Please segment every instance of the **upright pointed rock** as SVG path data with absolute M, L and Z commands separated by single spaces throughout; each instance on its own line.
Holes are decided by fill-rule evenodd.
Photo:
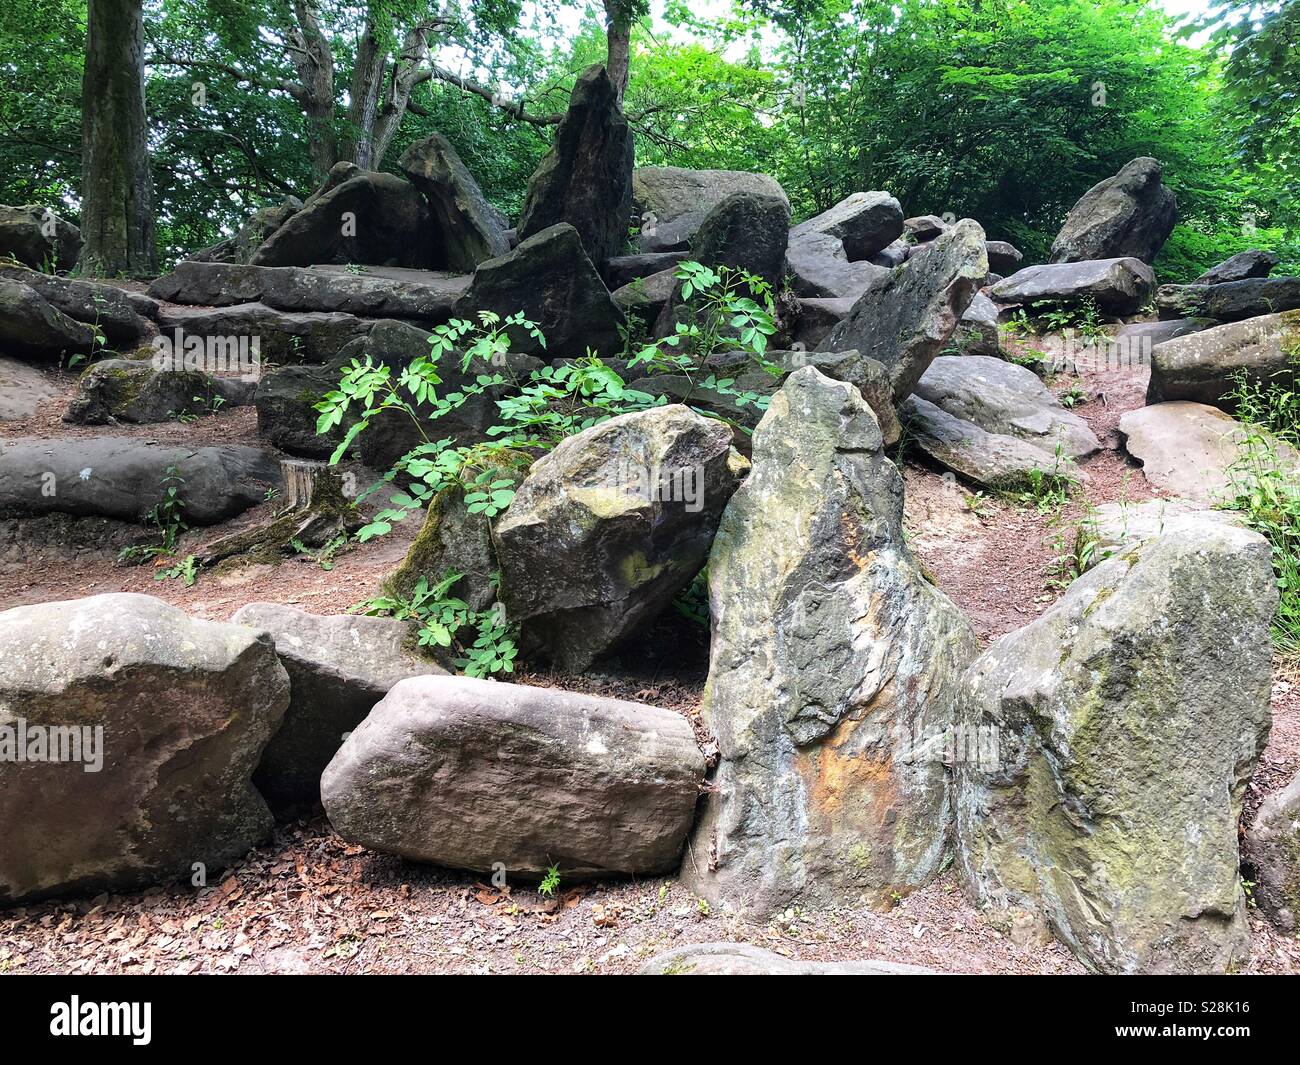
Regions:
M 557 223 L 566 222 L 576 227 L 589 258 L 599 267 L 610 258 L 622 252 L 627 239 L 632 206 L 633 136 L 619 105 L 615 88 L 602 64 L 589 66 L 579 77 L 572 92 L 568 112 L 558 127 L 555 142 L 530 180 L 519 227 L 520 239 L 525 239 Z
M 937 875 L 949 839 L 951 818 L 944 750 L 949 746 L 959 678 L 977 649 L 966 617 L 921 573 L 902 537 L 902 478 L 884 453 L 878 422 L 856 389 L 808 367 L 791 374 L 754 434 L 753 470 L 725 510 L 708 564 L 714 633 L 703 714 L 721 749 L 715 783 L 684 863 L 683 876 L 707 898 L 759 916 L 789 905 L 887 904 Z

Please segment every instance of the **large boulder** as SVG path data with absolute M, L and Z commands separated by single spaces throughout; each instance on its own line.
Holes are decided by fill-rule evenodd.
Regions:
M 1247 428 L 1219 409 L 1207 405 L 1184 401 L 1170 401 L 1127 412 L 1120 418 L 1119 431 L 1125 439 L 1126 451 L 1141 463 L 1146 481 L 1163 491 L 1207 505 L 1228 503 L 1237 497 L 1241 476 L 1234 469 L 1248 454 L 1242 446 L 1248 435 Z M 1293 470 L 1300 476 L 1300 454 L 1283 442 L 1275 440 L 1273 447 L 1282 468 Z
M 446 264 L 425 197 L 411 184 L 389 173 L 358 171 L 322 193 L 316 195 L 269 235 L 249 258 L 250 264 L 262 266 L 308 266 L 316 263 L 367 264 L 441 268 Z
M 555 141 L 530 179 L 518 229 L 521 240 L 561 222 L 575 226 L 590 259 L 598 266 L 624 249 L 628 236 L 628 224 L 632 208 L 633 136 L 619 105 L 617 90 L 602 64 L 593 64 L 576 79 L 566 114 L 556 130 Z
M 569 438 L 536 462 L 493 531 L 501 570 L 501 596 L 511 618 L 521 624 L 524 648 L 540 653 L 568 671 L 578 672 L 657 616 L 698 572 L 707 556 L 720 516 L 746 465 L 731 447 L 732 429 L 719 420 L 704 417 L 681 405 L 668 405 L 610 419 Z
M 280 366 L 263 373 L 259 379 L 254 399 L 256 409 L 259 435 L 276 448 L 294 455 L 311 458 L 328 458 L 341 441 L 350 423 L 338 426 L 321 435 L 316 430 L 320 414 L 314 407 L 328 392 L 337 390 L 342 370 L 334 364 L 301 366 Z
M 444 324 L 450 317 L 456 300 L 465 293 L 470 281 L 469 275 L 411 271 L 419 278 L 410 280 L 359 273 L 290 267 L 264 267 L 235 264 L 183 261 L 169 274 L 155 280 L 148 290 L 153 297 L 173 303 L 208 306 L 226 306 L 256 302 L 281 311 L 334 311 L 369 317 L 414 319 L 430 325 Z
M 1124 165 L 1117 174 L 1096 184 L 1071 208 L 1052 246 L 1051 263 L 1064 263 L 1132 257 L 1148 264 L 1152 263 L 1178 220 L 1176 194 L 1162 183 L 1162 167 L 1156 159 L 1141 156 Z
M 241 445 L 194 447 L 165 446 L 137 437 L 76 437 L 46 440 L 9 438 L 0 443 L 0 517 L 28 517 L 59 513 L 143 523 L 162 496 L 162 484 L 173 466 L 182 481 L 183 520 L 190 526 L 209 525 L 232 518 L 263 500 L 268 488 L 281 486 L 282 478 L 278 460 L 269 451 Z
M 904 266 L 896 269 L 886 281 L 869 289 L 853 306 L 848 315 L 817 345 L 827 351 L 857 350 L 885 366 L 891 374 L 896 402 L 908 396 L 933 359 L 944 349 L 988 272 L 983 229 L 972 220 L 963 219 L 934 241 L 917 251 Z
M 1243 280 L 1250 278 L 1266 278 L 1279 263 L 1279 258 L 1274 252 L 1252 249 L 1235 254 L 1204 273 L 1194 280 L 1192 284 L 1205 285 L 1219 284 Z
M 1300 364 L 1295 355 L 1300 349 L 1300 309 L 1229 323 L 1171 338 L 1153 346 L 1147 400 L 1149 404 L 1170 400 L 1187 400 L 1224 407 L 1232 405 L 1228 395 L 1236 388 L 1238 375 L 1244 374 L 1249 384 L 1260 385 L 1268 383 L 1294 389 Z
M 0 703 L 4 722 L 0 730 L 0 790 L 0 820 L 6 828 L 0 853 L 0 903 L 9 904 L 49 896 L 126 890 L 181 878 L 204 884 L 271 834 L 272 815 L 249 779 L 289 700 L 288 679 L 267 636 L 237 626 L 195 619 L 151 596 L 113 594 L 16 608 L 0 614 Z
M 927 243 L 936 239 L 949 229 L 952 224 L 940 216 L 931 214 L 911 217 L 904 220 L 905 239 L 909 240 L 913 245 Z
M 1242 854 L 1248 877 L 1254 882 L 1253 899 L 1261 911 L 1284 933 L 1294 933 L 1300 920 L 1300 774 L 1284 788 L 1264 799 L 1256 812 L 1253 822 L 1244 836 Z
M 1246 902 L 1240 883 L 1237 829 L 1244 793 L 1268 734 L 1271 655 L 1269 624 L 1278 599 L 1268 542 L 1256 534 L 1224 524 L 1168 535 L 1105 562 L 1075 581 L 1064 597 L 1033 623 L 996 641 L 966 672 L 961 726 L 988 731 L 995 760 L 958 764 L 957 803 L 960 867 L 972 897 L 991 915 L 1015 921 L 1017 911 L 1046 924 L 1089 968 L 1106 973 L 1222 973 L 1246 957 L 1249 947 Z
M 132 346 L 152 331 L 152 323 L 139 313 L 128 294 L 118 287 L 108 284 L 70 279 L 20 267 L 2 267 L 0 271 L 0 278 L 22 283 L 33 289 L 60 312 L 75 320 L 89 325 L 111 346 Z
M 778 182 L 766 175 L 739 171 L 695 170 L 672 167 L 644 167 L 635 170 L 633 176 L 633 201 L 640 228 L 638 243 L 642 252 L 688 251 L 704 218 L 728 196 L 736 192 L 747 192 L 762 196 L 772 196 L 789 201 Z
M 252 781 L 276 814 L 293 812 L 320 800 L 320 776 L 349 734 L 396 683 L 408 677 L 448 673 L 444 667 L 415 653 L 413 623 L 392 618 L 347 615 L 321 616 L 284 604 L 252 603 L 241 607 L 229 620 L 270 636 L 290 683 L 290 696 L 282 723 L 263 752 Z
M 787 269 L 795 296 L 811 298 L 850 298 L 856 301 L 872 284 L 883 282 L 890 275 L 886 269 L 865 261 L 848 261 L 841 239 L 824 233 L 808 233 L 796 239 L 792 234 L 786 252 Z
M 214 376 L 198 370 L 160 369 L 151 360 L 129 359 L 111 359 L 98 362 L 84 372 L 78 382 L 77 392 L 69 404 L 63 420 L 78 424 L 106 424 L 113 421 L 140 424 L 163 422 L 179 416 L 214 413 L 224 407 L 252 406 L 258 383 L 257 376 Z
M 886 191 L 856 192 L 827 210 L 793 227 L 790 231 L 790 244 L 792 248 L 811 237 L 826 236 L 839 241 L 845 259 L 851 262 L 869 260 L 901 236 L 904 230 L 904 219 L 898 201 Z
M 75 267 L 81 252 L 82 240 L 79 228 L 51 210 L 37 205 L 11 206 L 0 205 L 0 256 L 8 256 L 35 270 L 68 272 Z
M 99 342 L 93 327 L 69 317 L 29 286 L 17 281 L 0 278 L 0 347 L 10 354 L 51 358 L 69 354 L 90 352 Z
M 832 330 L 847 318 L 860 297 L 845 297 L 801 298 L 798 302 L 798 313 L 793 326 L 793 341 L 809 350 L 823 348 L 823 342 Z
M 544 351 L 553 356 L 583 356 L 589 348 L 599 354 L 614 354 L 623 347 L 618 328 L 626 324 L 624 315 L 615 304 L 587 254 L 577 231 L 566 222 L 549 227 L 521 241 L 515 250 L 479 265 L 468 290 L 456 305 L 456 317 L 474 319 L 478 311 L 492 311 L 504 317 L 522 311 L 525 318 L 538 324 L 547 341 L 544 349 L 533 337 L 516 329 L 511 330 L 512 350 L 528 355 Z
M 506 875 L 536 879 L 555 866 L 563 880 L 609 874 L 664 874 L 676 869 L 703 779 L 704 763 L 688 721 L 671 710 L 543 688 L 456 677 L 423 677 L 399 681 L 351 734 L 321 777 L 321 797 L 333 828 L 347 840 L 407 858 L 485 873 L 502 868 Z
M 1259 277 L 1217 284 L 1161 285 L 1156 293 L 1156 305 L 1162 318 L 1204 317 L 1226 322 L 1300 309 L 1300 277 Z
M 717 204 L 701 222 L 691 244 L 691 258 L 710 266 L 742 270 L 759 276 L 776 290 L 784 265 L 789 233 L 790 208 L 785 196 L 745 191 L 739 191 L 730 194 Z
M 744 943 L 717 942 L 696 944 L 674 948 L 652 958 L 638 969 L 638 975 L 922 975 L 934 974 L 933 970 L 907 964 L 877 961 L 799 961 L 767 949 Z
M 482 262 L 507 253 L 510 249 L 506 220 L 488 201 L 446 137 L 436 133 L 423 140 L 412 144 L 399 159 L 398 167 L 424 196 L 431 211 L 435 245 L 429 249 L 429 265 L 459 272 L 471 272 Z
M 1132 546 L 1168 534 L 1192 532 L 1206 524 L 1243 524 L 1243 516 L 1240 512 L 1210 508 L 1206 504 L 1175 497 L 1101 504 L 1091 509 L 1082 524 L 1085 537 L 1096 545 L 1090 563 L 1096 564 Z
M 942 867 L 951 827 L 950 798 L 942 752 L 949 744 L 959 677 L 976 652 L 974 633 L 958 609 L 926 579 L 904 543 L 902 477 L 885 455 L 878 423 L 856 389 L 806 366 L 789 377 L 754 434 L 754 468 L 725 511 L 709 560 L 709 590 L 714 629 L 702 715 L 717 739 L 721 759 L 682 874 L 694 891 L 753 915 L 771 914 L 792 903 L 810 906 L 869 905 L 881 907 L 930 881 Z
M 1058 452 L 1070 459 L 1084 458 L 1098 451 L 1102 445 L 1082 417 L 1063 408 L 1037 375 L 1024 367 L 990 356 L 940 356 L 934 360 L 916 385 L 915 394 L 960 419 L 974 424 L 987 432 L 1013 437 L 1034 445 L 1051 457 Z
M 1134 313 L 1145 304 L 1155 288 L 1155 275 L 1148 265 L 1136 258 L 1127 257 L 1101 260 L 1030 266 L 992 285 L 987 294 L 1000 305 L 1033 307 L 1040 304 L 1072 307 L 1091 300 L 1102 313 L 1121 315 Z
M 1016 272 L 1023 257 L 1023 253 L 1010 243 L 1003 241 L 987 241 L 986 246 L 986 251 L 989 260 L 990 270 L 997 274 L 1006 275 Z

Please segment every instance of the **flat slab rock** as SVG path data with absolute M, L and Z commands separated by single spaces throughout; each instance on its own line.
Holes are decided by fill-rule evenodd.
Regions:
M 658 955 L 646 962 L 638 971 L 638 975 L 938 975 L 936 971 L 919 966 L 879 961 L 816 962 L 792 959 L 752 944 L 719 942 L 688 945 Z
M 1031 489 L 1042 474 L 1050 479 L 1085 480 L 1085 476 L 1067 456 L 1058 457 L 1038 446 L 1008 434 L 987 432 L 976 424 L 953 415 L 914 393 L 900 405 L 899 414 L 906 425 L 910 440 L 937 463 L 967 480 L 995 491 L 1012 492 Z
M 249 603 L 236 612 L 230 622 L 269 634 L 291 681 L 291 698 L 281 726 L 268 745 L 254 775 L 253 781 L 275 812 L 318 801 L 320 776 L 348 735 L 399 680 L 414 676 L 448 674 L 446 668 L 414 652 L 414 624 L 393 618 L 346 615 L 319 616 L 281 603 Z
M 279 461 L 271 451 L 240 445 L 191 448 L 162 445 L 124 436 L 68 439 L 11 439 L 0 442 L 0 517 L 31 517 L 56 512 L 142 523 L 159 500 L 168 468 L 175 465 L 183 481 L 184 520 L 191 526 L 210 525 L 236 516 L 264 499 L 267 488 L 282 486 Z
M 280 311 L 336 311 L 368 317 L 412 318 L 439 325 L 450 317 L 455 302 L 469 286 L 470 276 L 443 272 L 378 267 L 338 268 L 265 267 L 223 263 L 184 261 L 173 272 L 154 281 L 149 288 L 150 296 L 173 303 L 206 306 L 225 306 L 259 302 Z
M 1246 434 L 1242 425 L 1226 413 L 1208 405 L 1183 401 L 1171 401 L 1128 412 L 1120 419 L 1119 432 L 1126 437 L 1126 451 L 1142 463 L 1144 476 L 1156 488 L 1205 504 L 1223 503 L 1235 497 L 1231 467 L 1243 457 L 1241 442 Z M 1300 472 L 1300 454 L 1279 441 L 1276 450 L 1284 464 Z
M 1091 299 L 1102 312 L 1120 315 L 1136 312 L 1155 289 L 1155 276 L 1150 266 L 1135 257 L 1121 257 L 1108 259 L 1038 265 L 1027 267 L 996 283 L 989 290 L 989 297 L 1001 305 L 1026 306 L 1042 303 L 1074 306 Z
M 556 690 L 460 677 L 420 677 L 399 681 L 353 732 L 326 769 L 321 781 L 322 799 L 331 824 L 344 839 L 381 851 L 444 866 L 487 872 L 502 862 L 509 877 L 539 878 L 553 865 L 568 879 L 601 875 L 669 873 L 678 866 L 704 776 L 704 762 L 687 719 L 667 709 Z
M 1054 456 L 1058 446 L 1065 458 L 1078 459 L 1095 453 L 1102 445 L 1082 417 L 1062 407 L 1038 376 L 1028 369 L 992 356 L 939 356 L 930 365 L 916 386 L 915 395 L 928 401 L 953 416 L 973 424 L 988 433 L 1009 436 L 1025 441 Z
M 34 414 L 42 402 L 55 398 L 61 394 L 46 375 L 33 366 L 0 355 L 0 422 L 21 420 Z
M 1095 565 L 1133 545 L 1164 535 L 1194 531 L 1208 525 L 1241 525 L 1241 515 L 1237 512 L 1210 508 L 1203 503 L 1181 498 L 1169 498 L 1132 502 L 1103 504 L 1091 511 L 1085 521 L 1090 536 L 1096 539 L 1098 547 L 1090 564 Z

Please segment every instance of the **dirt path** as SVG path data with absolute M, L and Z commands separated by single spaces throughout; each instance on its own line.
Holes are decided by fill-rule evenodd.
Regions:
M 742 940 L 808 959 L 872 958 L 974 973 L 1077 973 L 1083 970 L 1063 947 L 1021 944 L 991 927 L 963 896 L 951 871 L 884 914 L 855 907 L 810 915 L 794 910 L 760 925 L 712 911 L 670 879 L 561 887 L 558 899 L 546 900 L 525 884 L 503 894 L 464 874 L 423 867 L 346 844 L 319 817 L 281 827 L 273 843 L 256 851 L 218 883 L 36 905 L 0 913 L 0 972 L 146 973 L 397 972 L 615 973 L 632 971 L 652 954 L 691 942 Z M 1086 491 L 1060 511 L 1029 508 L 974 495 L 937 471 L 909 462 L 905 470 L 909 542 L 919 560 L 973 621 L 983 643 L 1027 623 L 1058 597 L 1058 557 L 1090 505 L 1156 496 L 1122 454 L 1108 449 L 1088 462 Z M 176 580 L 155 581 L 149 568 L 117 566 L 102 546 L 53 543 L 44 549 L 0 543 L 0 607 L 113 591 L 137 591 L 160 596 L 203 618 L 225 619 L 246 602 L 271 599 L 321 613 L 342 611 L 370 594 L 401 557 L 414 527 L 339 555 L 329 571 L 304 558 L 221 578 L 203 574 L 193 589 Z M 623 663 L 621 668 L 579 678 L 528 674 L 522 680 L 612 694 L 674 708 L 697 722 L 704 658 L 694 654 Z M 1261 795 L 1285 784 L 1300 766 L 1300 681 L 1279 669 L 1273 689 L 1274 729 L 1247 801 L 1249 815 Z M 1144 369 L 1054 382 L 1057 392 L 1079 382 L 1093 397 L 1076 409 L 1113 448 L 1119 414 L 1143 404 Z M 253 411 L 235 411 L 189 424 L 125 429 L 148 438 L 208 443 L 257 442 Z M 1252 915 L 1253 956 L 1246 972 L 1300 972 L 1300 940 L 1278 936 Z M 61 405 L 50 403 L 27 422 L 0 426 L 2 435 L 62 435 L 89 431 L 60 424 Z

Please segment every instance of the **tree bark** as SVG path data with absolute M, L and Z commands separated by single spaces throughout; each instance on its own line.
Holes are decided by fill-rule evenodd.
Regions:
M 291 32 L 289 54 L 300 82 L 291 90 L 305 113 L 311 162 L 316 177 L 321 181 L 340 158 L 335 127 L 334 59 L 330 42 L 318 22 L 315 0 L 294 0 L 293 7 L 297 24 Z
M 148 150 L 145 103 L 142 0 L 89 0 L 85 63 L 82 88 L 83 120 L 82 232 L 84 243 L 79 269 L 84 276 L 150 276 L 157 273 L 152 177 Z
M 631 32 L 634 19 L 633 0 L 604 0 L 607 35 L 607 55 L 606 70 L 615 87 L 618 103 L 621 108 L 630 77 L 630 54 Z

